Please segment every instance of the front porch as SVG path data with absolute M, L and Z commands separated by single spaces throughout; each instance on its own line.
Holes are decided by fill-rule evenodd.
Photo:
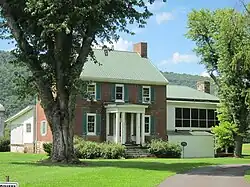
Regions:
M 125 104 L 110 104 L 106 106 L 105 105 L 106 111 L 106 141 L 109 141 L 117 143 L 126 144 L 131 144 L 144 145 L 145 143 L 145 109 L 149 107 L 145 105 Z

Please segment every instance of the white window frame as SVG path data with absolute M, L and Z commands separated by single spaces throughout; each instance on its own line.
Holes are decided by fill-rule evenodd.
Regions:
M 143 86 L 142 89 L 142 103 L 151 103 L 151 86 Z M 149 97 L 145 97 L 144 94 L 144 89 L 149 89 Z M 145 100 L 148 99 L 148 101 Z
M 87 86 L 87 92 L 89 95 L 89 89 L 88 91 L 89 87 L 90 86 L 94 86 L 95 92 L 93 100 L 96 101 L 97 94 L 96 90 L 97 92 L 96 87 L 96 83 L 89 83 Z M 88 100 L 89 101 L 90 101 L 89 97 Z
M 124 93 L 125 95 L 124 85 L 122 84 L 116 84 L 115 87 L 115 102 L 124 102 Z M 117 99 L 116 96 L 117 95 L 116 92 L 116 88 L 118 87 L 122 87 L 122 99 Z
M 26 125 L 26 133 L 31 133 L 32 132 L 32 128 L 31 123 L 26 123 L 25 127 Z M 30 125 L 30 131 L 29 132 L 27 131 L 28 127 L 27 129 L 28 125 Z
M 151 116 L 149 115 L 145 115 L 144 118 L 148 118 L 149 118 L 149 132 L 147 133 L 145 132 L 146 128 L 145 127 L 146 123 L 145 122 L 147 120 L 144 119 L 144 123 L 145 123 L 144 126 L 144 134 L 146 135 L 150 135 L 151 131 Z
M 97 118 L 96 120 L 96 114 L 94 113 L 87 113 L 86 123 L 87 129 L 86 127 L 87 135 L 96 135 L 96 122 Z M 90 116 L 94 116 L 94 132 L 88 132 L 88 122 L 89 124 L 88 117 Z
M 46 120 L 42 120 L 40 123 L 41 126 L 40 127 L 41 133 L 40 131 L 41 135 L 42 136 L 46 136 L 47 134 L 48 125 Z M 45 133 L 42 132 L 42 128 L 43 130 L 42 125 L 43 125 L 45 124 Z

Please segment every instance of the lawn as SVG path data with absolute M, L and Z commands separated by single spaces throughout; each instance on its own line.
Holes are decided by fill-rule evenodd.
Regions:
M 44 155 L 22 154 L 14 153 L 0 153 L 0 180 L 4 180 L 6 175 L 10 176 L 10 180 L 19 182 L 21 187 L 54 187 L 79 186 L 90 187 L 99 186 L 130 186 L 137 187 L 141 186 L 145 187 L 150 186 L 155 186 L 165 179 L 167 177 L 192 168 L 202 166 L 220 164 L 236 164 L 249 163 L 250 159 L 223 158 L 205 159 L 141 159 L 107 160 L 84 160 L 86 166 L 76 166 L 56 165 L 58 166 L 35 163 L 37 161 L 47 157 Z
M 250 144 L 243 144 L 243 150 L 242 151 L 243 155 L 247 155 L 250 156 Z

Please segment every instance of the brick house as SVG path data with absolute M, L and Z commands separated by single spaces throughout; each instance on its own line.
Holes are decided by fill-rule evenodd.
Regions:
M 166 86 L 168 82 L 158 69 L 151 63 L 147 56 L 147 43 L 141 42 L 134 45 L 133 52 L 127 51 L 110 51 L 107 53 L 103 50 L 94 49 L 95 56 L 100 65 L 96 64 L 89 59 L 86 63 L 81 74 L 80 79 L 87 81 L 91 81 L 87 87 L 87 91 L 92 99 L 86 98 L 82 95 L 78 96 L 76 101 L 75 134 L 83 137 L 87 140 L 98 141 L 110 141 L 125 144 L 145 144 L 145 142 L 156 136 L 167 140 L 166 129 Z M 42 143 L 52 141 L 52 134 L 43 111 L 38 101 L 34 107 L 35 111 L 32 119 L 34 120 L 33 135 L 32 140 L 34 144 L 34 148 L 33 152 L 39 153 L 42 149 Z M 6 121 L 10 123 L 11 119 Z

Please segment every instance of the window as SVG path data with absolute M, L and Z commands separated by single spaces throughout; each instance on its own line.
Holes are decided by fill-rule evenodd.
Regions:
M 124 99 L 124 85 L 119 85 L 117 84 L 115 88 L 115 100 L 118 101 L 122 101 L 123 103 Z
M 150 86 L 143 86 L 142 91 L 142 97 L 143 101 L 142 99 L 143 103 L 150 103 L 151 101 L 151 97 Z
M 87 116 L 87 135 L 95 135 L 96 133 L 96 114 L 92 114 L 88 113 Z
M 90 99 L 96 99 L 96 84 L 94 83 L 92 83 L 88 85 L 87 88 L 87 92 Z
M 47 122 L 45 121 L 41 121 L 41 135 L 44 136 L 47 134 Z
M 184 108 L 175 108 L 175 127 L 198 128 L 210 128 L 218 124 L 218 120 L 217 118 L 216 111 L 213 109 L 208 109 Z
M 31 132 L 31 124 L 29 123 L 27 124 L 26 125 L 26 132 L 29 133 Z
M 145 134 L 145 135 L 149 135 L 150 133 L 150 125 L 151 127 L 150 120 L 150 116 L 149 115 L 145 115 L 145 132 L 144 130 Z

